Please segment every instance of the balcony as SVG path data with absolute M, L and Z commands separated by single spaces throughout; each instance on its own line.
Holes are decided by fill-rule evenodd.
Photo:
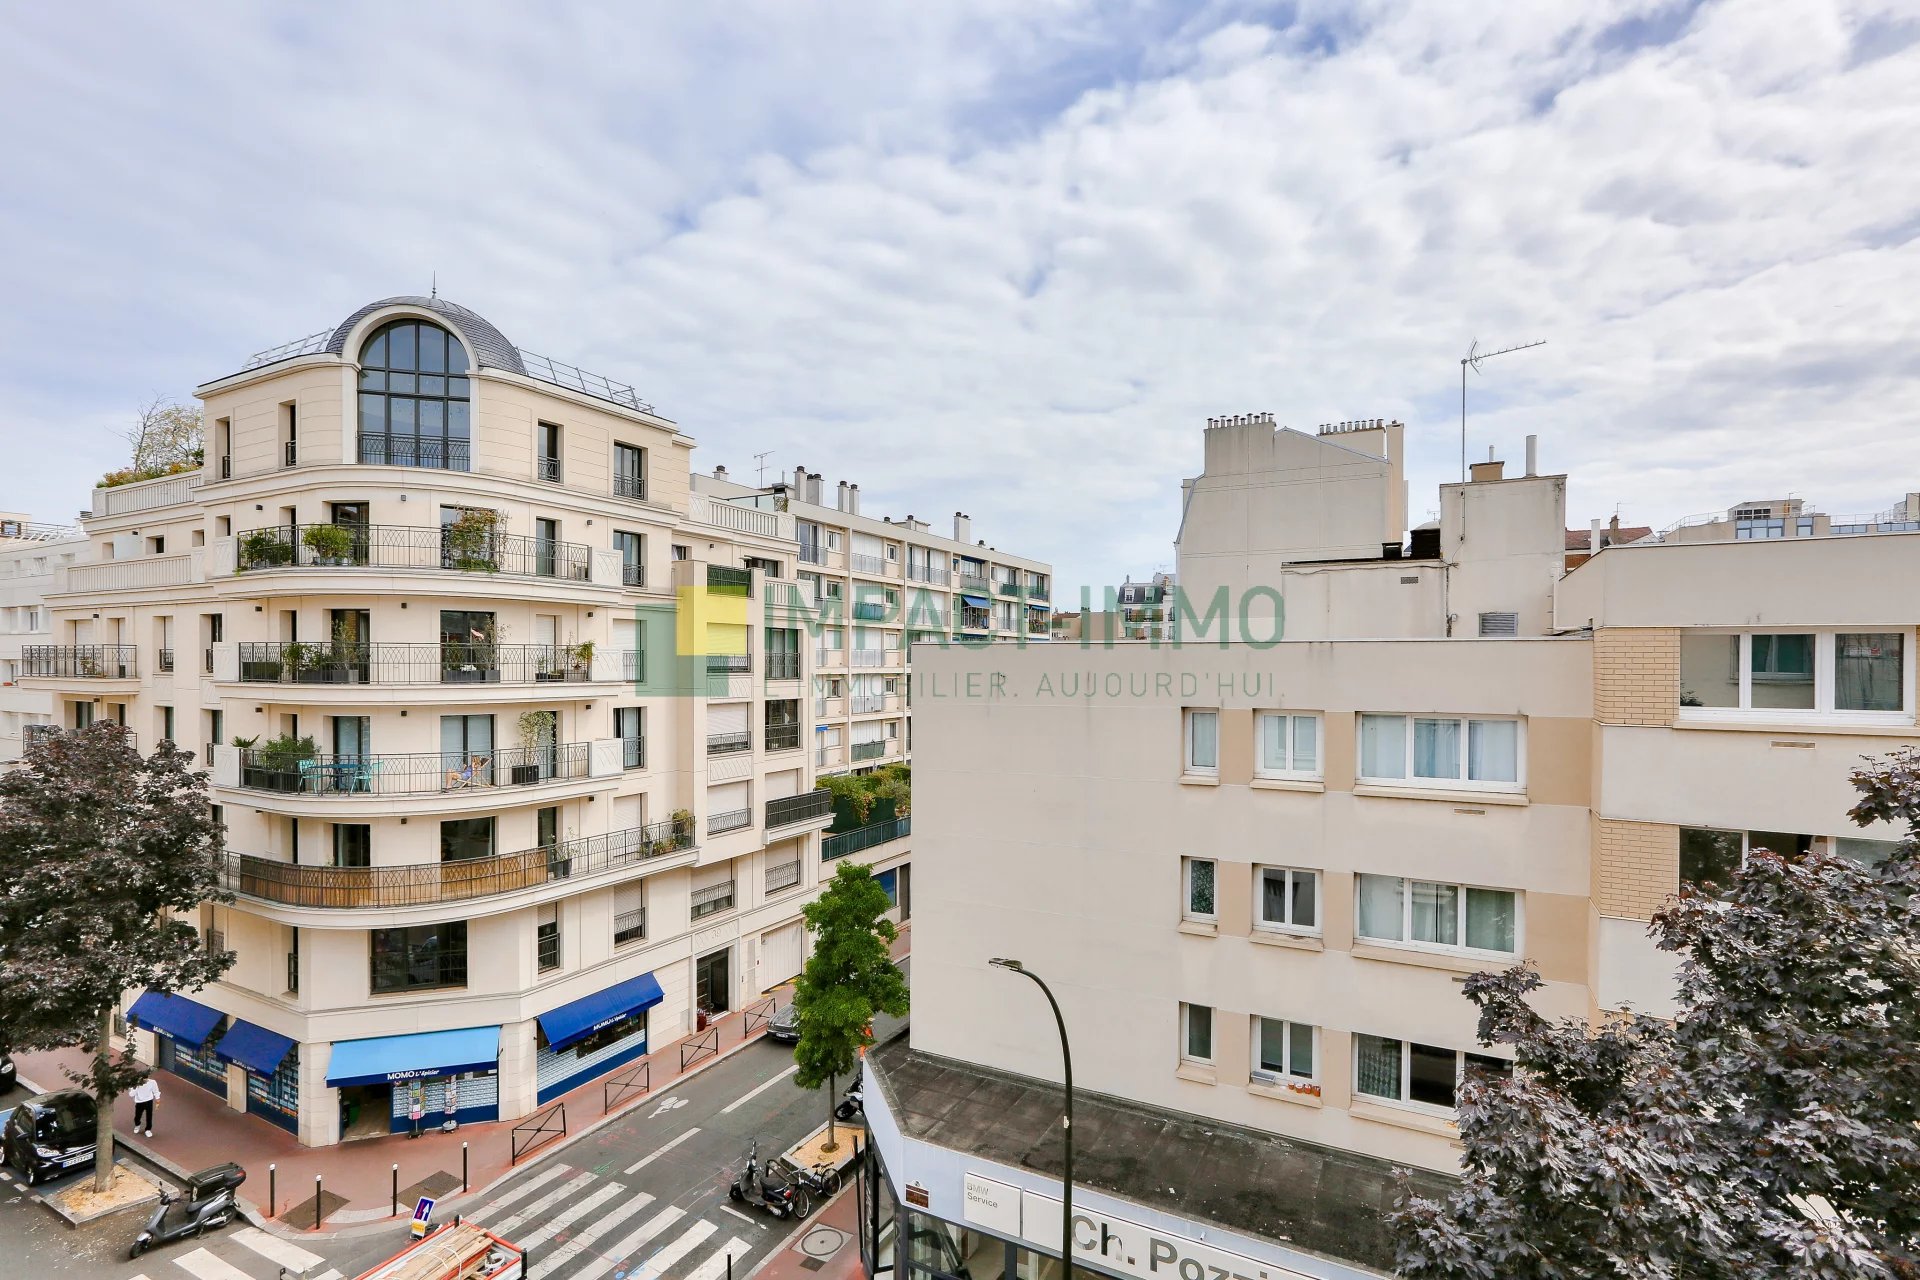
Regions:
M 796 652 L 771 652 L 765 656 L 765 679 L 770 680 L 796 680 L 800 678 L 800 654 Z
M 158 650 L 158 669 L 160 673 L 165 674 L 173 673 L 175 669 L 175 650 L 170 647 L 164 647 Z
M 317 754 L 306 756 L 248 747 L 240 752 L 239 786 L 246 790 L 303 795 L 346 796 L 397 796 L 430 795 L 589 778 L 591 744 L 582 742 L 523 748 L 505 748 L 469 753 L 424 753 L 377 755 Z
M 860 714 L 876 712 L 884 710 L 886 701 L 885 694 L 855 694 L 851 700 L 851 711 L 855 714 Z
M 751 823 L 751 809 L 740 809 L 713 813 L 709 815 L 707 825 L 708 834 L 712 836 L 747 828 Z
M 644 477 L 640 475 L 626 474 L 616 474 L 614 478 L 614 494 L 618 497 L 643 501 L 647 498 Z
M 889 606 L 883 602 L 873 601 L 864 601 L 853 604 L 853 618 L 857 621 L 888 621 Z
M 871 824 L 845 832 L 827 834 L 822 841 L 822 861 L 830 861 L 854 853 L 861 852 L 909 835 L 911 828 L 911 816 L 901 816 L 893 819 Z
M 861 649 L 857 648 L 850 651 L 852 666 L 859 668 L 877 668 L 888 664 L 888 651 L 883 649 Z
M 854 763 L 878 759 L 888 754 L 889 742 L 881 741 L 852 743 L 851 758 Z
M 799 824 L 830 816 L 832 812 L 832 793 L 825 790 L 814 790 L 797 795 L 773 799 L 766 802 L 766 826 L 769 832 L 777 828 Z
M 621 870 L 694 847 L 692 821 L 664 822 L 507 854 L 450 862 L 431 862 L 378 867 L 330 867 L 292 864 L 248 855 L 228 854 L 224 886 L 236 894 L 279 905 L 304 908 L 358 909 L 421 906 L 511 893 L 558 881 Z
M 843 656 L 846 650 L 837 648 L 816 648 L 815 653 L 815 666 L 823 668 L 844 666 Z
M 646 584 L 645 566 L 641 563 L 627 562 L 622 562 L 621 569 L 622 585 L 638 588 L 644 588 Z
M 752 750 L 751 732 L 733 732 L 730 733 L 709 734 L 707 738 L 707 756 L 713 756 L 742 753 Z
M 841 767 L 845 761 L 843 750 L 839 745 L 833 746 L 823 746 L 816 749 L 816 767 L 824 769 Z
M 622 738 L 622 768 L 630 770 L 645 767 L 645 742 L 643 738 Z
M 1008 597 L 1019 597 L 1022 593 L 1020 585 L 1017 581 L 1000 581 L 995 583 L 995 590 L 998 595 Z
M 750 674 L 752 660 L 748 654 L 707 655 L 706 666 L 707 672 L 712 675 Z
M 800 862 L 796 859 L 790 862 L 767 867 L 765 874 L 765 893 L 771 894 L 791 888 L 799 884 L 801 876 Z
M 802 542 L 800 545 L 798 558 L 803 563 L 822 565 L 827 563 L 825 549 L 816 543 Z
M 815 719 L 823 719 L 839 717 L 845 714 L 844 699 L 837 697 L 822 696 L 814 698 L 815 714 Z
M 964 631 L 983 631 L 990 630 L 992 625 L 991 614 L 987 611 L 967 608 L 961 611 L 960 628 Z
M 550 483 L 561 483 L 561 465 L 559 457 L 542 457 L 537 459 L 537 477 L 540 481 Z
M 695 891 L 690 897 L 690 919 L 696 920 L 732 909 L 734 905 L 735 888 L 734 881 L 730 880 Z
M 799 749 L 801 726 L 796 723 L 790 724 L 771 724 L 766 727 L 764 735 L 764 751 L 771 752 Z
M 106 679 L 131 679 L 137 676 L 137 647 L 129 645 L 95 645 L 53 646 L 23 646 L 20 672 L 23 677 Z
M 989 580 L 981 573 L 962 570 L 956 572 L 956 583 L 959 589 L 978 594 L 985 594 L 989 589 Z
M 949 582 L 949 574 L 947 570 L 924 565 L 918 565 L 909 563 L 906 576 L 911 580 L 944 586 Z
M 488 531 L 480 528 L 326 524 L 259 528 L 243 534 L 238 541 L 236 573 L 291 569 L 367 568 L 495 574 L 579 582 L 591 581 L 592 550 L 585 545 Z
M 747 596 L 752 596 L 752 574 L 750 570 L 719 565 L 707 565 L 706 584 L 709 589 Z
M 849 558 L 850 568 L 855 572 L 876 576 L 885 576 L 887 569 L 887 563 L 882 557 L 857 553 L 852 553 Z
M 447 439 L 363 433 L 359 437 L 358 461 L 365 465 L 405 466 L 465 472 L 471 469 L 470 443 L 464 439 Z
M 586 683 L 595 679 L 615 679 L 611 672 L 595 673 L 592 651 L 576 645 L 551 645 L 413 642 L 378 642 L 358 644 L 328 644 L 293 642 L 243 642 L 238 645 L 238 681 L 259 684 L 373 684 L 378 685 Z M 641 653 L 620 650 L 622 678 L 632 678 Z

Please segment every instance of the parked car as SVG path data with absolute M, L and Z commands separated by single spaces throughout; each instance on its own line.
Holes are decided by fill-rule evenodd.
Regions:
M 798 1016 L 794 1005 L 790 1004 L 783 1009 L 777 1011 L 768 1023 L 767 1034 L 770 1039 L 784 1043 L 797 1043 L 800 1034 Z
M 0 1094 L 9 1092 L 17 1086 L 17 1068 L 10 1056 L 3 1051 L 0 1051 Z
M 96 1147 L 96 1103 L 91 1095 L 76 1088 L 35 1095 L 13 1108 L 0 1135 L 0 1159 L 19 1172 L 29 1185 L 93 1161 Z

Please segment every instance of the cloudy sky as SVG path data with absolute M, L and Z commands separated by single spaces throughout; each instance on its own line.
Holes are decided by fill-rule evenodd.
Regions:
M 1571 472 L 1570 523 L 1612 513 L 1650 524 L 1788 491 L 1834 512 L 1877 511 L 1920 482 L 1920 21 L 1906 2 L 1808 3 L 1188 4 L 919 0 L 911 4 L 561 5 L 10 5 L 1 60 L 0 430 L 9 445 L 0 506 L 68 519 L 126 448 L 113 434 L 139 402 L 233 370 L 252 351 L 332 325 L 363 301 L 428 287 L 487 315 L 517 344 L 626 379 L 701 442 L 696 463 L 749 472 L 756 453 L 862 484 L 864 512 L 945 519 L 964 506 L 986 540 L 1055 561 L 1065 588 L 1171 565 L 1180 476 L 1197 471 L 1206 416 L 1265 410 L 1291 426 L 1378 415 L 1408 422 L 1414 520 L 1458 469 L 1458 360 L 1467 347 L 1548 338 L 1549 346 L 1490 363 L 1472 387 L 1470 448 L 1518 460 L 1523 435 L 1540 433 L 1545 468 Z

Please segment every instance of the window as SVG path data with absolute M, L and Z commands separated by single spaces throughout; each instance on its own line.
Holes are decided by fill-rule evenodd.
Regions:
M 1185 714 L 1185 770 L 1191 774 L 1218 774 L 1218 712 L 1211 710 L 1187 710 Z
M 686 561 L 690 559 L 690 547 L 684 544 L 670 544 L 671 559 L 675 561 Z
M 537 441 L 536 475 L 539 480 L 557 483 L 561 478 L 561 427 L 553 423 L 539 422 L 536 427 Z
M 1429 785 L 1517 791 L 1521 786 L 1522 726 L 1519 720 L 1363 714 L 1361 718 L 1359 775 L 1362 781 L 1413 782 Z
M 1750 831 L 1746 832 L 1682 827 L 1679 838 L 1680 879 L 1683 886 L 1689 886 L 1713 896 L 1725 897 L 1735 875 L 1754 849 L 1766 849 L 1791 861 L 1803 858 L 1812 850 L 1812 835 L 1778 832 Z
M 370 930 L 370 989 L 375 995 L 440 987 L 465 987 L 467 979 L 467 923 L 461 920 L 429 925 Z
M 614 473 L 614 492 L 616 496 L 637 499 L 645 499 L 645 450 L 632 445 L 616 443 L 614 447 L 615 458 Z
M 780 560 L 760 557 L 748 556 L 743 558 L 743 566 L 750 571 L 758 569 L 765 577 L 778 579 L 782 576 L 782 564 Z
M 1216 918 L 1216 862 L 1210 859 L 1186 858 L 1182 860 L 1183 892 L 1183 913 L 1187 918 L 1211 921 Z
M 1263 928 L 1288 932 L 1317 934 L 1321 931 L 1318 914 L 1319 876 L 1318 871 L 1260 866 L 1257 870 L 1257 924 Z
M 1255 1082 L 1276 1083 L 1288 1079 L 1311 1082 L 1316 1077 L 1317 1045 L 1317 1029 L 1311 1025 L 1256 1015 L 1253 1019 L 1252 1052 L 1252 1072 Z
M 172 742 L 175 736 L 175 709 L 171 706 L 162 706 L 158 709 L 160 713 L 160 738 L 165 741 Z
M 493 856 L 495 849 L 495 819 L 491 816 L 442 820 L 440 824 L 440 858 L 443 863 L 466 861 Z
M 1320 774 L 1321 717 L 1317 714 L 1260 713 L 1256 718 L 1258 738 L 1258 776 L 1272 778 L 1318 778 Z
M 644 534 L 626 531 L 614 531 L 614 549 L 621 558 L 623 585 L 638 587 L 645 587 L 644 548 Z
M 1683 631 L 1680 642 L 1679 706 L 1712 713 L 1729 711 L 1758 712 L 1788 711 L 1843 715 L 1851 719 L 1876 716 L 1883 722 L 1901 723 L 1911 715 L 1909 652 L 1904 632 L 1868 632 L 1723 633 Z
M 1356 901 L 1356 934 L 1363 939 L 1395 943 L 1419 949 L 1517 954 L 1519 901 L 1515 892 L 1385 876 L 1361 874 L 1358 878 Z
M 334 824 L 333 829 L 332 863 L 335 867 L 362 868 L 371 866 L 370 851 L 370 824 Z
M 1455 1108 L 1459 1085 L 1471 1067 L 1503 1078 L 1511 1074 L 1511 1064 L 1500 1058 L 1358 1033 L 1355 1037 L 1355 1094 L 1398 1104 L 1445 1111 Z
M 368 339 L 360 353 L 359 410 L 360 462 L 429 467 L 465 471 L 469 466 L 470 412 L 467 353 L 459 340 L 438 326 L 404 319 L 384 326 Z
M 538 970 L 543 973 L 557 969 L 561 966 L 560 932 L 557 903 L 547 903 L 537 908 L 536 941 L 536 956 Z
M 622 741 L 623 751 L 623 766 L 626 770 L 644 767 L 644 707 L 616 707 L 614 711 L 614 735 Z
M 617 886 L 614 895 L 613 941 L 616 947 L 644 939 L 645 931 L 643 888 L 641 883 L 636 882 Z
M 1201 1062 L 1211 1062 L 1213 1055 L 1213 1009 L 1208 1006 L 1182 1003 L 1181 1007 L 1183 1027 L 1183 1058 Z

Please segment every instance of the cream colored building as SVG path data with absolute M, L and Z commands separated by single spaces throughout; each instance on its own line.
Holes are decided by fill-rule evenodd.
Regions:
M 56 702 L 48 690 L 21 683 L 24 647 L 47 643 L 52 633 L 44 596 L 63 582 L 67 570 L 84 559 L 90 545 L 77 527 L 35 523 L 22 513 L 0 512 L 0 766 L 19 760 L 27 737 L 55 723 Z
M 1916 744 L 1914 656 L 1920 535 L 1823 531 L 1764 541 L 1695 525 L 1684 538 L 1610 546 L 1564 577 L 1564 480 L 1481 464 L 1467 483 L 1442 486 L 1439 521 L 1396 541 L 1394 434 L 1372 427 L 1308 437 L 1254 416 L 1209 427 L 1206 475 L 1187 484 L 1178 578 L 1201 615 L 1214 584 L 1283 604 L 1286 638 L 1273 642 L 1257 607 L 1235 641 L 927 654 L 919 660 L 918 886 L 912 1039 L 877 1051 L 867 1112 L 916 1266 L 1057 1275 L 1058 1142 L 1033 1136 L 1058 1123 L 1059 1044 L 1040 994 L 988 960 L 1013 956 L 1050 984 L 1063 1009 L 1081 1098 L 1075 1207 L 1090 1219 L 1075 1265 L 1146 1280 L 1190 1259 L 1242 1275 L 1341 1277 L 1385 1272 L 1393 1250 L 1381 1222 L 1399 1165 L 1441 1178 L 1459 1166 L 1453 1103 L 1469 1069 L 1504 1070 L 1505 1049 L 1479 1046 L 1465 976 L 1530 959 L 1546 982 L 1533 1003 L 1547 1016 L 1597 1019 L 1620 1009 L 1672 1012 L 1674 963 L 1646 939 L 1646 920 L 1684 881 L 1723 878 L 1753 846 L 1803 850 L 1821 841 L 1870 862 L 1894 833 L 1851 826 L 1848 775 L 1865 757 Z M 1209 1152 L 1204 1168 L 1180 1167 L 1188 1150 Z
M 691 491 L 691 439 L 626 386 L 518 349 L 485 319 L 441 299 L 390 298 L 201 386 L 209 461 L 203 471 L 97 491 L 85 527 L 93 562 L 68 567 L 46 593 L 47 637 L 23 652 L 21 686 L 51 700 L 58 724 L 120 719 L 146 744 L 169 737 L 211 762 L 213 798 L 226 825 L 232 905 L 203 908 L 200 928 L 239 959 L 220 984 L 179 1001 L 130 996 L 141 1054 L 318 1145 L 404 1126 L 415 1099 L 430 1122 L 514 1117 L 695 1027 L 698 1009 L 739 1009 L 800 970 L 807 947 L 798 912 L 818 884 L 827 796 L 814 790 L 812 655 L 797 643 L 805 621 L 766 584 L 792 580 L 798 546 L 793 516 Z

